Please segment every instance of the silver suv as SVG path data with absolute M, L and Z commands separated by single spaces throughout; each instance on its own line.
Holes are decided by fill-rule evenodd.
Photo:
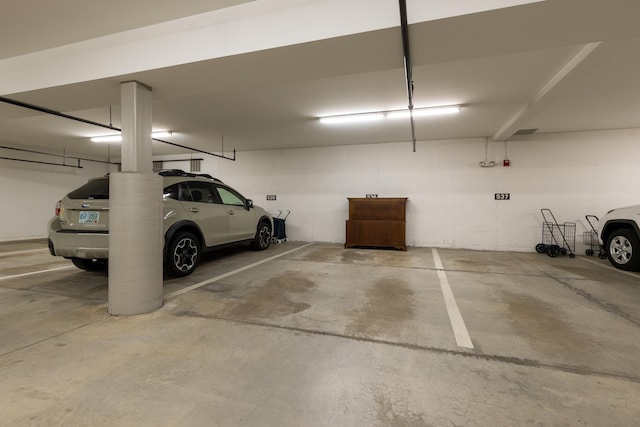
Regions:
M 270 245 L 273 226 L 271 216 L 235 190 L 209 175 L 188 173 L 180 170 L 170 170 L 159 172 L 163 177 L 163 203 L 164 265 L 165 271 L 172 276 L 186 276 L 195 270 L 203 252 L 231 245 L 250 243 L 254 250 L 266 250 Z M 86 184 L 68 194 L 57 203 L 55 215 L 48 223 L 48 242 L 50 253 L 54 256 L 61 256 L 69 259 L 79 268 L 92 271 L 103 270 L 107 267 L 109 228 L 109 180 L 108 176 L 90 179 Z
M 630 271 L 640 271 L 640 205 L 626 207 L 615 209 L 608 212 L 604 217 L 600 219 L 601 228 L 600 235 L 600 242 L 612 265 L 620 269 Z

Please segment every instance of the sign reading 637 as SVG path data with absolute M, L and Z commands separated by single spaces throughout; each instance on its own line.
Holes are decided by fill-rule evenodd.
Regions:
M 495 200 L 510 200 L 510 193 L 495 193 Z

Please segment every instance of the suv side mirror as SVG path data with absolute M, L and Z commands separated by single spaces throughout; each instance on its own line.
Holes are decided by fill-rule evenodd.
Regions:
M 251 210 L 249 209 L 253 208 L 253 201 L 251 199 L 247 199 L 245 202 L 245 207 L 247 210 Z

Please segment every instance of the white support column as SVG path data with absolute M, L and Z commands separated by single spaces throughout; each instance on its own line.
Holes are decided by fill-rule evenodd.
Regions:
M 109 234 L 109 271 L 108 312 L 114 315 L 132 315 L 146 313 L 161 307 L 163 302 L 162 259 L 163 246 L 162 223 L 162 179 L 159 175 L 152 173 L 151 126 L 152 111 L 151 107 L 152 93 L 151 88 L 133 81 L 121 83 L 121 106 L 122 144 L 121 148 L 122 172 L 110 174 Z
M 121 155 L 123 172 L 152 172 L 152 162 L 151 158 L 152 148 L 151 142 L 152 122 L 152 89 L 138 82 L 130 81 L 121 83 L 121 120 L 122 134 Z

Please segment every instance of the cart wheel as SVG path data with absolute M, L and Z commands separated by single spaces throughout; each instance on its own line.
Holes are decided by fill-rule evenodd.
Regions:
M 576 254 L 575 256 L 575 253 L 570 253 L 569 256 L 571 258 L 575 258 Z
M 598 255 L 599 258 L 601 259 L 605 259 L 607 258 L 607 254 L 603 252 L 600 252 Z
M 566 248 L 561 248 L 560 250 L 560 254 L 562 255 L 566 255 L 567 253 L 567 252 Z
M 560 253 L 560 248 L 557 246 L 549 246 L 547 250 L 547 255 L 550 257 L 557 257 Z
M 593 249 L 587 249 L 585 252 L 587 256 L 593 256 L 594 254 L 594 253 Z
M 537 253 L 541 253 L 540 254 L 547 252 L 547 245 L 546 245 L 542 243 L 538 243 L 535 248 Z

